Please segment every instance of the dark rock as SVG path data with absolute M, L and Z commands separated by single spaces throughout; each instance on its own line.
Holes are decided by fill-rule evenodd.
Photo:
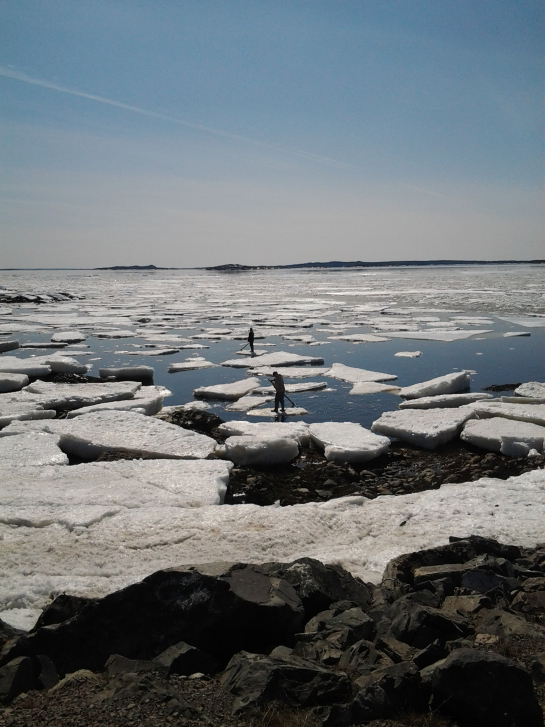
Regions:
M 392 717 L 402 710 L 407 710 L 420 706 L 420 693 L 419 689 L 420 679 L 417 667 L 413 664 L 406 662 L 375 671 L 369 675 L 358 680 L 361 688 L 354 700 L 347 705 L 333 706 L 323 723 L 323 727 L 345 727 L 376 719 Z
M 22 693 L 29 691 L 35 687 L 34 671 L 31 659 L 23 656 L 12 660 L 4 666 L 0 668 L 0 702 L 3 704 L 8 704 L 17 696 Z
M 130 659 L 118 654 L 112 654 L 107 660 L 105 664 L 106 671 L 108 672 L 109 677 L 115 677 L 121 674 L 132 673 L 140 673 L 150 671 L 157 671 L 167 675 L 167 668 L 150 660 L 140 660 Z
M 390 658 L 394 663 L 398 663 L 411 660 L 418 650 L 403 642 L 393 638 L 384 637 L 377 639 L 376 645 L 379 650 Z
M 533 691 L 532 679 L 528 673 L 506 658 L 495 654 L 489 654 L 469 649 L 461 649 L 451 653 L 442 664 L 434 670 L 432 678 L 432 693 L 431 708 L 453 717 L 464 727 L 543 727 L 543 715 Z
M 292 655 L 294 650 L 292 648 L 285 646 L 281 645 L 276 647 L 271 651 L 269 655 L 273 658 L 284 659 Z
M 445 647 L 441 646 L 440 641 L 435 641 L 416 653 L 412 658 L 413 663 L 421 670 L 447 657 L 449 653 Z
M 218 661 L 206 653 L 184 642 L 181 642 L 168 648 L 155 658 L 152 662 L 165 668 L 168 675 L 175 674 L 184 675 L 188 676 L 194 673 L 199 672 L 209 675 L 216 673 L 219 669 L 219 665 Z
M 350 682 L 346 675 L 336 673 L 312 663 L 296 657 L 289 657 L 285 659 L 276 659 L 263 655 L 241 652 L 232 657 L 222 678 L 222 686 L 237 696 L 232 707 L 235 713 L 248 706 L 275 699 L 293 705 L 304 707 L 329 704 L 349 698 L 350 692 Z
M 391 665 L 395 662 L 382 650 L 378 650 L 373 643 L 365 640 L 360 640 L 351 646 L 348 650 L 344 651 L 338 663 L 339 669 L 348 673 L 362 674 L 378 668 L 383 668 Z
M 339 565 L 325 565 L 319 561 L 309 558 L 302 558 L 288 564 L 274 563 L 268 563 L 261 566 L 268 575 L 277 577 L 288 581 L 294 589 L 301 600 L 305 610 L 305 618 L 308 620 L 321 611 L 328 609 L 330 605 L 338 601 L 348 600 L 366 610 L 372 599 L 374 586 L 359 580 Z
M 36 688 L 41 689 L 50 689 L 56 685 L 59 681 L 59 677 L 55 666 L 49 657 L 43 655 L 39 655 L 33 658 L 33 665 Z
M 460 615 L 417 604 L 401 599 L 393 605 L 391 611 L 392 621 L 389 635 L 418 649 L 422 649 L 438 639 L 442 645 L 447 641 L 465 636 L 471 631 L 468 621 Z
M 478 612 L 483 608 L 490 608 L 492 604 L 488 597 L 481 595 L 473 595 L 469 596 L 459 595 L 457 596 L 450 596 L 446 597 L 441 607 L 442 610 L 456 612 L 464 614 L 469 614 Z
M 470 570 L 463 574 L 461 581 L 462 587 L 478 593 L 484 594 L 499 588 L 506 594 L 509 590 L 509 586 L 506 578 L 491 571 L 487 570 L 475 570 Z
M 44 626 L 61 623 L 71 618 L 81 611 L 88 603 L 93 603 L 92 599 L 73 596 L 65 594 L 62 594 L 57 597 L 45 608 L 32 629 L 31 633 Z
M 318 614 L 305 625 L 305 633 L 320 633 L 324 632 L 331 633 L 345 628 L 350 631 L 350 640 L 352 644 L 362 639 L 372 639 L 376 632 L 376 624 L 361 608 L 358 607 L 337 613 L 337 609 L 325 611 Z
M 34 633 L 22 637 L 2 654 L 0 663 L 4 664 L 16 657 L 44 654 L 50 657 L 61 675 L 84 668 L 100 672 L 112 652 L 122 654 L 131 659 L 151 659 L 168 647 L 181 641 L 187 641 L 225 663 L 233 653 L 245 648 L 255 651 L 270 650 L 270 644 L 289 643 L 301 626 L 303 610 L 300 601 L 290 584 L 276 577 L 268 577 L 258 566 L 216 566 L 216 575 L 207 575 L 194 569 L 172 569 L 156 572 L 140 582 L 86 605 L 78 614 L 61 624 L 43 627 Z
M 6 643 L 14 639 L 18 638 L 26 632 L 15 628 L 0 619 L 0 648 L 3 648 Z
M 541 634 L 538 629 L 521 616 L 496 608 L 482 612 L 478 617 L 476 623 L 476 629 L 479 633 L 496 635 L 503 638 L 514 635 L 525 636 L 532 638 Z

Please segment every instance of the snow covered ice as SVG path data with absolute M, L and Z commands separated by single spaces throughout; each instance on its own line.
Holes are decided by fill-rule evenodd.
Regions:
M 460 392 L 469 388 L 470 384 L 470 376 L 468 372 L 463 371 L 434 378 L 424 382 L 401 388 L 399 392 L 399 396 L 409 399 L 414 399 L 422 397 L 435 396 L 443 394 L 451 394 Z
M 522 384 L 517 388 L 515 390 L 515 394 L 522 397 L 535 398 L 539 399 L 541 398 L 545 398 L 545 383 L 539 382 L 528 382 Z
M 136 392 L 142 387 L 140 383 L 127 382 L 95 384 L 91 386 L 87 384 L 58 384 L 49 382 L 37 381 L 25 388 L 21 395 L 21 401 L 24 402 L 24 396 L 30 394 L 38 395 L 33 399 L 45 408 L 58 409 L 76 409 L 84 406 L 128 399 L 132 399 Z
M 156 458 L 195 459 L 203 459 L 214 453 L 216 442 L 211 438 L 153 418 L 129 411 L 96 411 L 83 416 L 67 420 L 27 421 L 13 422 L 0 431 L 0 437 L 32 431 L 43 431 L 60 435 L 59 445 L 64 452 L 87 460 L 96 458 L 102 453 L 112 451 L 125 451 L 129 453 L 146 455 Z
M 144 381 L 153 378 L 154 372 L 153 367 L 147 366 L 132 366 L 130 367 L 107 367 L 99 369 L 99 374 L 101 378 L 109 378 L 111 377 L 119 381 Z
M 447 408 L 458 407 L 472 403 L 494 398 L 491 394 L 483 393 L 468 393 L 464 394 L 448 394 L 432 396 L 427 396 L 409 399 L 399 404 L 400 409 L 417 408 L 425 409 L 432 408 Z
M 380 382 L 398 379 L 397 375 L 383 373 L 352 367 L 339 363 L 334 363 L 328 373 L 327 376 L 352 383 L 363 382 Z
M 387 450 L 391 444 L 388 437 L 375 434 L 356 423 L 346 422 L 342 423 L 332 422 L 310 424 L 309 432 L 313 441 L 323 448 L 326 459 L 330 461 L 356 462 L 364 462 L 375 458 Z
M 545 437 L 545 427 L 531 423 L 511 420 L 500 417 L 494 417 L 489 419 L 477 419 L 467 422 L 460 436 L 462 440 L 486 450 L 498 453 L 505 449 L 504 453 L 513 456 L 526 456 L 519 454 L 512 455 L 512 442 L 522 442 L 530 449 L 535 449 L 539 452 L 543 451 L 543 444 Z M 507 439 L 507 445 L 503 447 L 503 439 Z
M 29 432 L 24 434 L 0 438 L 0 459 L 1 467 L 22 467 L 26 465 L 68 465 L 68 456 L 58 447 L 59 436 L 42 432 Z M 7 474 L 2 485 L 3 490 L 12 483 L 12 474 Z
M 259 379 L 252 377 L 228 384 L 220 384 L 209 386 L 196 388 L 193 392 L 194 396 L 198 397 L 225 400 L 236 400 L 248 394 L 260 385 Z
M 268 366 L 273 367 L 280 367 L 301 366 L 306 364 L 316 366 L 324 363 L 324 359 L 320 357 L 310 356 L 304 356 L 293 353 L 279 351 L 265 354 L 259 357 L 259 366 L 262 367 Z M 235 359 L 222 362 L 223 366 L 239 368 L 246 368 L 252 366 L 251 359 Z
M 454 439 L 460 432 L 466 420 L 474 415 L 473 409 L 469 406 L 450 409 L 409 409 L 383 413 L 381 417 L 373 423 L 371 428 L 373 432 L 400 439 L 414 445 L 427 449 L 433 449 Z

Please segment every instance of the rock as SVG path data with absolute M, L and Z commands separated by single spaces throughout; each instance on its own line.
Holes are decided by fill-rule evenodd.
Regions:
M 31 658 L 21 656 L 9 661 L 7 664 L 0 668 L 0 701 L 4 704 L 9 704 L 15 697 L 24 692 L 29 691 L 35 687 L 34 671 Z
M 60 682 L 55 666 L 49 657 L 43 655 L 39 655 L 33 659 L 33 662 L 36 686 L 37 688 L 50 689 Z
M 118 654 L 112 654 L 107 660 L 105 664 L 105 668 L 108 673 L 109 677 L 115 677 L 121 674 L 134 673 L 140 673 L 150 671 L 157 671 L 167 675 L 167 669 L 163 666 L 151 660 L 140 660 L 130 659 Z
M 395 663 L 380 645 L 375 646 L 372 642 L 365 640 L 360 640 L 344 651 L 338 663 L 338 668 L 346 673 L 364 674 L 378 668 L 384 668 Z
M 2 648 L 7 642 L 20 636 L 25 632 L 17 629 L 0 619 L 0 648 Z
M 511 661 L 499 655 L 484 653 L 469 649 L 460 649 L 453 652 L 445 659 L 444 663 L 435 669 L 432 678 L 432 698 L 430 707 L 455 718 L 465 727 L 543 727 L 543 715 L 534 693 L 530 675 Z
M 448 651 L 436 640 L 423 649 L 417 652 L 412 658 L 413 663 L 421 670 L 443 659 L 448 655 Z
M 405 662 L 380 669 L 365 677 L 360 678 L 357 683 L 361 688 L 354 700 L 347 705 L 333 707 L 323 723 L 323 727 L 344 727 L 381 718 L 393 717 L 401 710 L 405 710 L 417 707 L 419 700 L 419 689 L 420 679 L 417 667 L 413 664 Z
M 525 619 L 521 616 L 497 608 L 483 611 L 476 623 L 476 629 L 479 633 L 486 634 L 492 634 L 502 638 L 508 637 L 513 635 L 526 636 L 532 638 L 542 635 L 541 632 Z
M 337 610 L 330 610 L 319 613 L 305 625 L 305 633 L 328 632 L 333 632 L 345 628 L 349 629 L 352 643 L 364 639 L 370 639 L 374 637 L 376 630 L 376 625 L 372 618 L 365 614 L 361 608 L 357 607 L 337 613 Z
M 465 636 L 470 632 L 470 627 L 466 619 L 456 614 L 447 612 L 434 608 L 420 605 L 404 599 L 399 599 L 393 606 L 390 612 L 392 622 L 389 631 L 391 636 L 418 649 L 422 649 L 438 639 L 442 645 L 447 641 Z
M 377 648 L 391 659 L 393 663 L 399 663 L 405 661 L 410 661 L 417 652 L 417 650 L 403 642 L 393 638 L 385 637 L 377 639 L 376 644 Z
M 446 597 L 441 607 L 442 610 L 457 612 L 464 614 L 468 614 L 475 613 L 483 608 L 488 608 L 492 605 L 490 599 L 485 596 L 479 595 L 478 596 L 474 595 L 469 596 L 465 595 L 456 596 L 452 595 Z
M 485 594 L 497 588 L 503 588 L 506 593 L 509 589 L 505 578 L 489 570 L 475 570 L 466 571 L 462 577 L 461 584 L 463 588 L 466 588 L 475 592 Z
M 274 699 L 302 707 L 328 704 L 348 698 L 350 693 L 350 682 L 346 675 L 333 672 L 296 657 L 289 657 L 285 659 L 276 659 L 264 655 L 248 653 L 243 651 L 235 655 L 228 664 L 222 679 L 222 686 L 236 695 L 233 707 L 235 714 L 249 705 L 253 705 Z
M 365 612 L 369 606 L 372 599 L 374 588 L 373 584 L 368 584 L 353 576 L 340 565 L 326 565 L 317 560 L 310 558 L 301 558 L 287 564 L 275 563 L 268 563 L 261 566 L 268 575 L 284 579 L 292 586 L 301 600 L 305 611 L 305 620 L 308 620 L 321 611 L 328 609 L 331 604 L 344 599 L 348 599 L 355 604 L 360 606 Z
M 188 676 L 197 672 L 201 672 L 205 674 L 215 674 L 219 669 L 218 661 L 206 653 L 184 642 L 181 642 L 168 648 L 156 657 L 152 662 L 165 668 L 169 677 L 172 674 L 178 674 Z
M 48 626 L 22 637 L 2 654 L 0 664 L 5 664 L 16 657 L 44 654 L 50 657 L 61 675 L 84 668 L 94 671 L 102 670 L 107 659 L 113 653 L 121 654 L 130 659 L 149 660 L 180 641 L 191 641 L 193 645 L 225 663 L 233 654 L 242 649 L 261 651 L 271 644 L 289 643 L 302 624 L 303 607 L 293 588 L 284 580 L 268 576 L 257 566 L 240 564 L 233 566 L 217 564 L 215 568 L 208 566 L 209 575 L 196 569 L 171 569 L 156 572 L 142 581 L 90 603 L 72 618 L 60 624 Z
M 54 599 L 42 612 L 35 625 L 31 630 L 31 633 L 44 626 L 61 623 L 71 618 L 81 611 L 83 607 L 90 603 L 95 602 L 91 599 L 83 598 L 65 594 L 61 594 Z

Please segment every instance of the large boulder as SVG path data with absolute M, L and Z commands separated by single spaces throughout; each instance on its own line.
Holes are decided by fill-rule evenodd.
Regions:
M 402 598 L 395 602 L 390 611 L 391 624 L 388 635 L 418 649 L 422 649 L 436 641 L 443 645 L 448 641 L 464 637 L 471 632 L 471 627 L 465 618 L 453 612 L 445 611 L 420 604 L 406 598 Z
M 302 626 L 303 608 L 300 599 L 287 581 L 266 574 L 259 566 L 211 564 L 203 570 L 177 568 L 155 572 L 142 581 L 86 605 L 76 615 L 60 624 L 47 626 L 21 638 L 0 655 L 0 666 L 17 657 L 44 654 L 50 657 L 61 675 L 81 669 L 102 670 L 110 654 L 117 653 L 131 659 L 151 659 L 169 647 L 183 641 L 204 651 L 224 663 L 239 650 L 263 651 L 278 643 L 289 643 Z
M 236 695 L 233 707 L 235 713 L 247 706 L 257 704 L 274 699 L 302 707 L 328 704 L 349 698 L 350 692 L 350 681 L 345 674 L 334 672 L 295 656 L 289 656 L 283 659 L 244 652 L 235 655 L 229 663 L 222 678 L 222 686 Z
M 499 655 L 485 653 L 470 649 L 459 649 L 454 651 L 433 671 L 431 708 L 455 718 L 462 727 L 543 727 L 543 714 L 535 696 L 530 675 L 511 661 Z

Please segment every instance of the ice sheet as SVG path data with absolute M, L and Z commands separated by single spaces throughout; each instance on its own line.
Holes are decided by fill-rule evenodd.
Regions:
M 251 377 L 228 384 L 220 384 L 198 388 L 193 391 L 193 395 L 197 397 L 226 400 L 236 400 L 248 394 L 260 385 L 259 378 Z
M 375 382 L 355 382 L 350 392 L 351 395 L 363 395 L 379 393 L 387 393 L 398 394 L 400 387 L 392 385 Z
M 227 411 L 239 411 L 246 412 L 259 406 L 274 400 L 275 396 L 256 396 L 252 394 L 243 397 L 225 407 Z
M 285 368 L 282 373 L 283 379 L 298 378 L 310 378 L 316 376 L 327 376 L 330 369 L 328 368 L 316 367 L 303 367 L 291 366 Z M 248 369 L 246 374 L 251 375 L 264 376 L 270 378 L 275 370 L 273 367 L 269 366 L 264 367 L 260 366 L 256 366 Z
M 51 342 L 78 343 L 86 340 L 87 336 L 83 333 L 79 331 L 66 331 L 54 333 L 51 337 Z
M 323 448 L 326 459 L 330 461 L 357 462 L 364 462 L 376 458 L 390 447 L 390 440 L 386 437 L 375 434 L 356 423 L 348 422 L 341 423 L 335 422 L 309 424 L 309 433 L 314 442 Z
M 123 508 L 84 527 L 72 527 L 56 524 L 46 527 L 0 526 L 0 558 L 3 568 L 0 578 L 0 609 L 44 608 L 51 596 L 63 592 L 90 597 L 101 596 L 134 582 L 161 568 L 224 560 L 258 563 L 273 561 L 288 561 L 305 556 L 340 565 L 367 581 L 380 582 L 386 562 L 400 554 L 447 544 L 449 536 L 463 537 L 474 534 L 524 546 L 533 546 L 542 541 L 545 516 L 545 471 L 537 470 L 506 480 L 484 478 L 475 482 L 446 485 L 437 490 L 396 497 L 379 497 L 370 501 L 360 497 L 288 507 L 260 507 L 252 505 L 188 509 L 166 506 Z M 66 472 L 76 468 L 54 468 Z
M 168 372 L 171 373 L 201 369 L 212 368 L 218 365 L 209 361 L 203 360 L 194 360 L 180 363 L 173 363 L 169 365 Z
M 4 393 L 18 391 L 29 384 L 29 379 L 26 374 L 4 373 L 0 371 L 0 393 Z
M 53 419 L 57 413 L 53 410 L 45 410 L 39 405 L 32 403 L 26 403 L 15 401 L 7 401 L 6 395 L 0 395 L 0 430 L 9 425 L 12 421 L 38 419 Z
M 286 393 L 300 393 L 310 391 L 318 391 L 327 388 L 327 382 L 301 382 L 303 383 L 287 384 L 285 386 Z M 253 394 L 270 394 L 275 392 L 274 386 L 261 386 L 254 390 Z
M 426 449 L 433 449 L 455 438 L 460 432 L 465 421 L 474 415 L 472 406 L 468 405 L 454 409 L 410 409 L 383 413 L 381 417 L 372 424 L 371 431 L 397 438 Z
M 51 366 L 38 362 L 31 358 L 29 359 L 20 359 L 14 356 L 4 356 L 0 356 L 0 372 L 25 374 L 30 377 L 45 376 L 51 374 Z
M 415 399 L 410 399 L 399 404 L 399 409 L 419 409 L 442 408 L 453 408 L 488 399 L 492 399 L 493 395 L 485 393 L 467 393 L 465 394 L 448 394 L 433 396 L 426 396 Z
M 18 340 L 12 339 L 10 340 L 0 341 L 0 353 L 12 350 L 18 349 L 20 344 Z
M 9 473 L 2 475 L 2 468 L 19 468 L 28 465 L 68 465 L 68 458 L 58 446 L 59 436 L 42 432 L 30 432 L 25 434 L 0 438 L 0 479 L 2 483 L 1 492 L 5 492 L 11 478 Z
M 491 417 L 501 417 L 512 420 L 516 420 L 536 424 L 541 426 L 545 426 L 545 404 L 516 404 L 499 402 L 481 403 L 475 404 L 474 409 L 476 416 L 481 419 Z
M 334 363 L 328 373 L 327 376 L 352 383 L 361 382 L 377 382 L 388 381 L 397 379 L 397 375 L 383 373 L 347 366 L 341 363 Z
M 539 452 L 543 451 L 543 443 L 545 436 L 545 428 L 532 423 L 518 421 L 497 417 L 487 419 L 477 419 L 467 422 L 460 436 L 465 441 L 486 450 L 499 453 L 502 449 L 502 439 L 507 438 L 511 441 L 525 442 L 529 447 L 535 449 Z M 505 454 L 510 453 L 506 449 Z
M 240 420 L 225 422 L 218 427 L 218 433 L 224 436 L 250 435 L 265 438 L 288 436 L 298 441 L 301 446 L 308 446 L 310 439 L 308 428 L 309 425 L 304 422 L 285 422 L 257 423 Z
M 323 365 L 324 359 L 320 357 L 310 356 L 305 356 L 288 352 L 279 351 L 265 354 L 259 357 L 259 368 L 269 366 L 273 368 L 276 367 L 286 367 L 307 365 Z M 251 359 L 233 359 L 222 362 L 223 366 L 239 368 L 247 368 L 252 366 Z
M 463 371 L 440 376 L 427 381 L 402 388 L 399 393 L 400 396 L 408 399 L 458 393 L 469 388 L 471 380 L 469 372 Z
M 492 329 L 484 329 L 471 331 L 463 330 L 421 331 L 393 331 L 388 333 L 389 338 L 398 338 L 435 341 L 450 342 L 467 339 L 474 336 L 492 332 Z
M 113 401 L 132 399 L 137 391 L 141 388 L 141 384 L 136 382 L 123 382 L 80 384 L 58 384 L 39 380 L 28 386 L 21 394 L 21 402 L 24 402 L 24 394 L 30 394 L 37 395 L 35 401 L 40 403 L 45 409 L 75 409 L 86 406 Z
M 180 459 L 205 459 L 214 452 L 216 443 L 210 437 L 190 431 L 155 418 L 127 411 L 97 411 L 72 419 L 61 419 L 42 421 L 23 421 L 13 422 L 0 431 L 0 437 L 31 431 L 43 431 L 60 435 L 59 445 L 64 452 L 87 460 L 95 459 L 104 452 L 113 451 L 125 451 L 135 454 L 144 454 L 157 459 L 163 458 Z
M 515 389 L 515 394 L 522 397 L 535 398 L 545 398 L 545 383 L 539 382 L 527 382 Z
M 158 386 L 146 386 L 139 390 L 132 399 L 104 403 L 81 408 L 67 412 L 67 418 L 71 418 L 95 411 L 113 410 L 116 411 L 127 411 L 140 410 L 140 412 L 148 416 L 153 416 L 161 411 L 163 399 L 171 395 L 170 391 L 164 387 Z

